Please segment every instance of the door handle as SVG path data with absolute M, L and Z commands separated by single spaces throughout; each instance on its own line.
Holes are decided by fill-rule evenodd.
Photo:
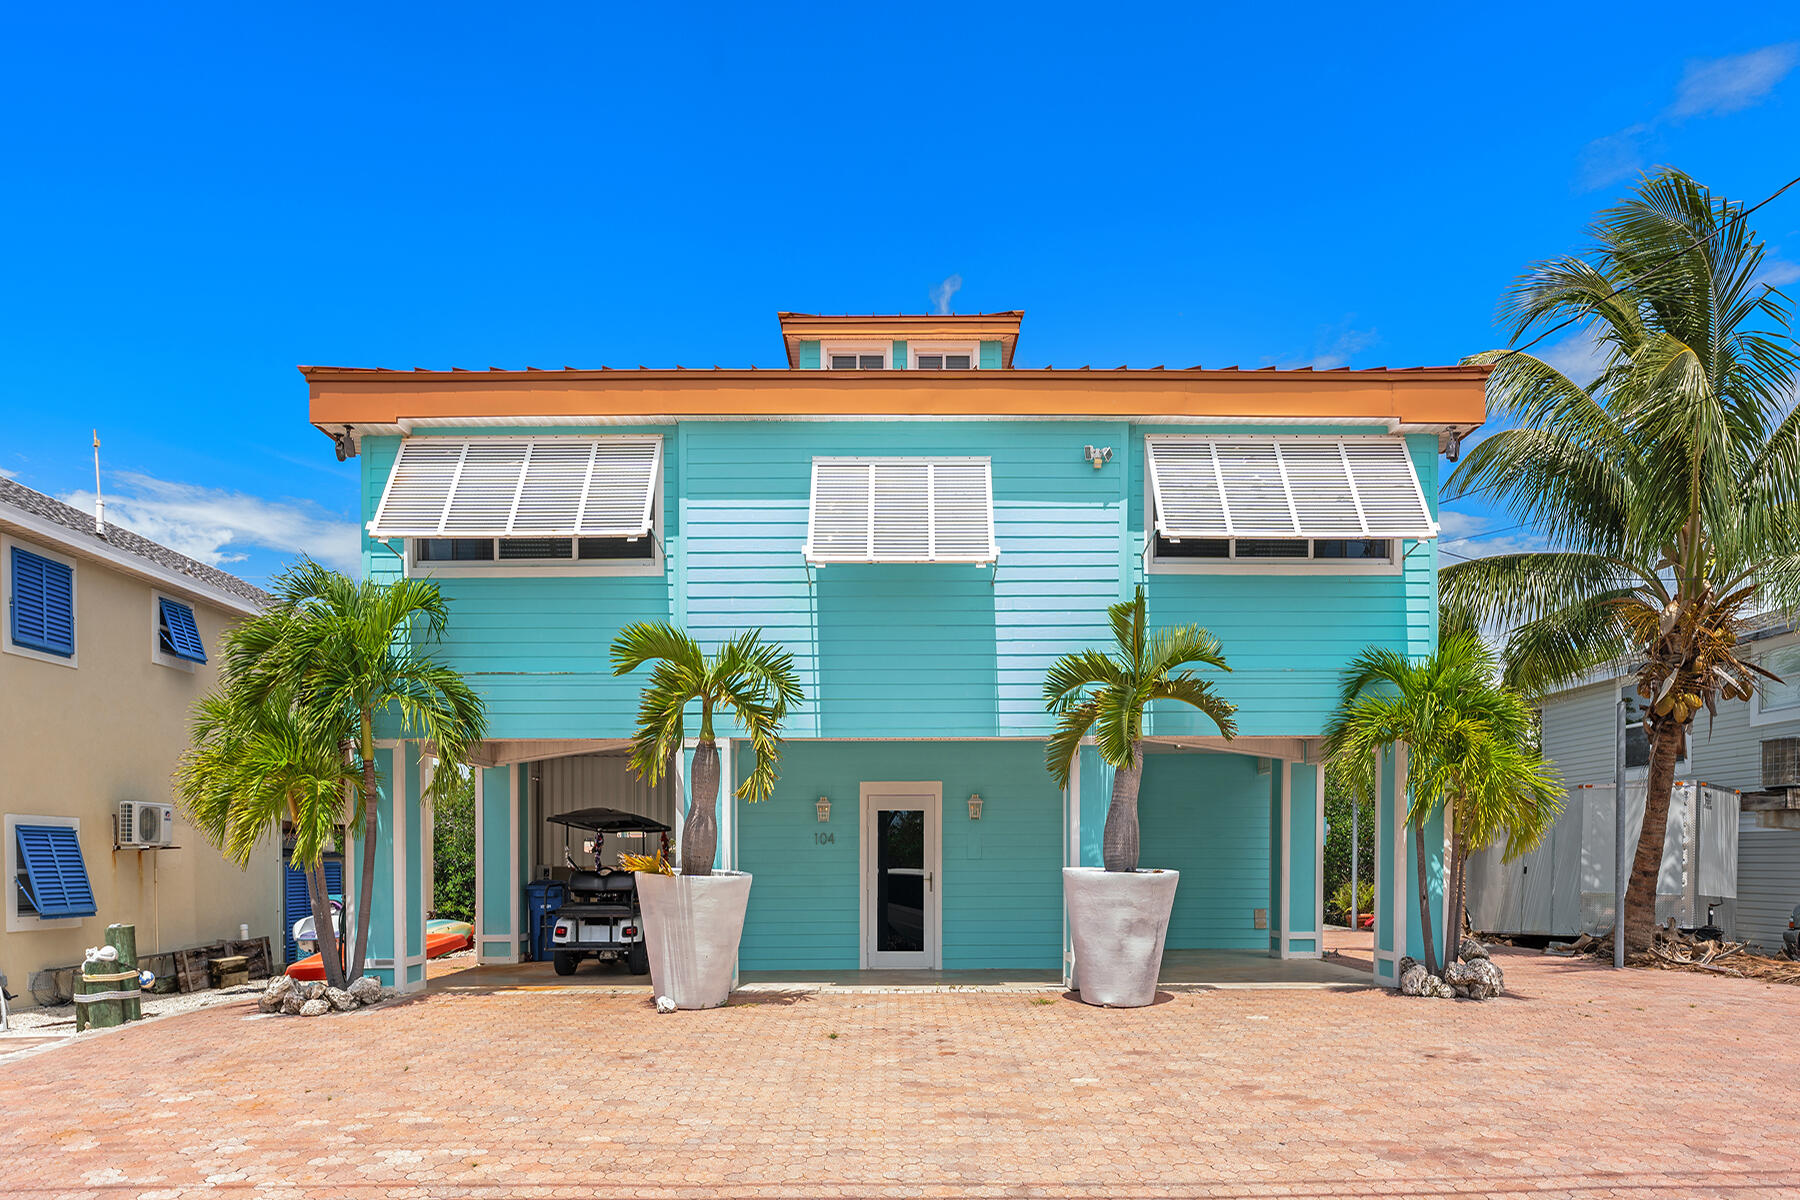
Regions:
M 933 877 L 933 873 L 927 872 L 925 878 L 928 892 L 934 892 Z

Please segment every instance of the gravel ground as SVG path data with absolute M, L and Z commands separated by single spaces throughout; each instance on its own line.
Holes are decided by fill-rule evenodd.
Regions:
M 222 989 L 207 989 L 190 993 L 146 994 L 141 1002 L 145 1019 L 180 1014 L 238 1000 L 253 999 L 262 992 L 267 983 L 267 979 L 254 981 L 244 986 Z M 13 1032 L 43 1035 L 74 1034 L 76 1006 L 71 1003 L 51 1006 L 39 1006 L 10 1012 L 10 1024 Z M 0 1053 L 4 1052 L 4 1043 L 0 1041 Z

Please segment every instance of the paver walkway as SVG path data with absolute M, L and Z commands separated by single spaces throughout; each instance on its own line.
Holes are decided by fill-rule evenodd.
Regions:
M 344 1196 L 349 1197 L 1104 1195 L 1124 1197 L 1293 1195 L 1800 1196 L 1799 1039 L 1791 1037 L 1800 991 L 1750 982 L 1604 968 L 1510 953 L 1501 957 L 1516 995 L 1484 1004 L 1416 1001 L 1381 991 L 1225 991 L 1177 995 L 1147 1010 L 1104 1012 L 1053 996 L 966 994 L 762 996 L 717 1012 L 656 1016 L 642 998 L 594 993 L 447 993 L 374 1011 L 311 1021 L 252 1017 L 242 1006 L 199 1012 L 0 1064 L 0 1197 Z

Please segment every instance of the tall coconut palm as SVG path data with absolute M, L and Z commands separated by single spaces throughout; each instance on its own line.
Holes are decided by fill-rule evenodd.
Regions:
M 1645 701 L 1650 754 L 1646 809 L 1626 894 L 1622 936 L 1633 950 L 1649 946 L 1674 771 L 1698 712 L 1714 710 L 1718 697 L 1747 699 L 1765 672 L 1740 655 L 1737 641 L 1750 612 L 1800 604 L 1800 419 L 1793 402 L 1796 366 L 1785 296 L 1757 281 L 1765 250 L 1741 210 L 1678 172 L 1667 171 L 1643 182 L 1636 195 L 1601 215 L 1586 255 L 1539 262 L 1520 279 L 1502 306 L 1514 338 L 1574 318 L 1601 353 L 1594 379 L 1573 379 L 1533 355 L 1498 349 L 1471 360 L 1495 364 L 1488 389 L 1493 413 L 1514 423 L 1470 451 L 1447 484 L 1447 496 L 1492 495 L 1549 543 L 1546 551 L 1498 555 L 1453 565 L 1442 573 L 1443 593 L 1493 626 L 1512 629 L 1506 678 L 1528 690 L 1547 690 L 1611 660 L 1630 663 Z
M 615 675 L 624 675 L 650 662 L 656 664 L 641 696 L 631 767 L 653 787 L 685 744 L 685 711 L 690 704 L 700 704 L 700 721 L 694 759 L 691 797 L 682 832 L 679 863 L 685 876 L 710 876 L 717 846 L 716 811 L 720 778 L 719 754 L 715 737 L 715 714 L 733 716 L 755 752 L 755 766 L 739 786 L 735 795 L 753 803 L 769 797 L 777 778 L 781 746 L 780 730 L 790 707 L 803 699 L 789 652 L 761 641 L 761 630 L 751 630 L 723 644 L 710 657 L 690 635 L 665 623 L 639 623 L 622 630 L 611 646 Z
M 292 858 L 305 874 L 316 934 L 328 984 L 342 988 L 345 978 L 323 870 L 324 854 L 334 846 L 347 789 L 357 781 L 357 771 L 341 754 L 339 731 L 319 727 L 280 693 L 255 702 L 228 675 L 222 687 L 196 704 L 192 743 L 182 757 L 173 781 L 184 812 L 229 860 L 246 867 L 257 845 L 288 821 L 295 837 Z
M 1143 767 L 1142 744 L 1146 709 L 1153 701 L 1166 700 L 1190 705 L 1208 717 L 1227 739 L 1235 736 L 1235 706 L 1217 694 L 1212 683 L 1183 668 L 1193 663 L 1229 672 L 1218 638 L 1196 624 L 1148 630 L 1144 589 L 1140 585 L 1133 598 L 1108 608 L 1115 643 L 1109 651 L 1091 649 L 1063 656 L 1048 670 L 1044 687 L 1046 710 L 1056 715 L 1056 729 L 1046 745 L 1046 765 L 1060 786 L 1067 787 L 1080 742 L 1092 732 L 1101 758 L 1114 768 L 1114 780 L 1102 841 L 1103 864 L 1107 872 L 1135 872 L 1139 856 L 1138 797 Z
M 287 695 L 313 728 L 342 731 L 342 750 L 352 757 L 360 776 L 349 824 L 363 833 L 357 922 L 348 977 L 352 982 L 363 973 L 371 918 L 379 828 L 374 816 L 378 793 L 375 735 L 377 719 L 393 719 L 398 736 L 430 742 L 439 767 L 425 796 L 428 801 L 456 784 L 459 771 L 486 736 L 484 705 L 458 672 L 431 657 L 430 648 L 447 630 L 449 606 L 433 582 L 413 579 L 355 581 L 306 559 L 275 581 L 273 605 L 239 627 L 227 650 L 228 666 L 255 702 L 277 694 Z
M 1418 662 L 1395 650 L 1371 646 L 1350 663 L 1342 685 L 1339 708 L 1326 732 L 1325 753 L 1356 779 L 1358 791 L 1372 792 L 1377 753 L 1405 743 L 1412 799 L 1406 816 L 1415 843 L 1418 892 L 1426 970 L 1437 976 L 1436 933 L 1431 927 L 1424 829 L 1433 812 L 1448 807 L 1452 824 L 1450 869 L 1445 906 L 1445 961 L 1454 961 L 1463 921 L 1465 863 L 1469 853 L 1506 838 L 1508 859 L 1536 845 L 1561 807 L 1561 788 L 1533 744 L 1531 705 L 1514 690 L 1498 684 L 1497 657 L 1478 636 L 1453 632 L 1430 658 Z

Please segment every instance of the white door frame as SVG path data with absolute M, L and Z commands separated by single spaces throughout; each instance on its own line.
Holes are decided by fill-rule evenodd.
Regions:
M 864 782 L 860 785 L 859 822 L 859 902 L 860 964 L 863 969 L 898 968 L 942 970 L 942 781 L 914 781 L 910 782 Z M 921 961 L 896 962 L 884 961 L 884 954 L 874 948 L 874 913 L 872 879 L 876 856 L 872 814 L 883 801 L 915 801 L 924 814 L 925 870 L 927 874 L 925 927 L 926 945 Z M 885 808 L 900 808 L 902 804 L 886 803 Z

